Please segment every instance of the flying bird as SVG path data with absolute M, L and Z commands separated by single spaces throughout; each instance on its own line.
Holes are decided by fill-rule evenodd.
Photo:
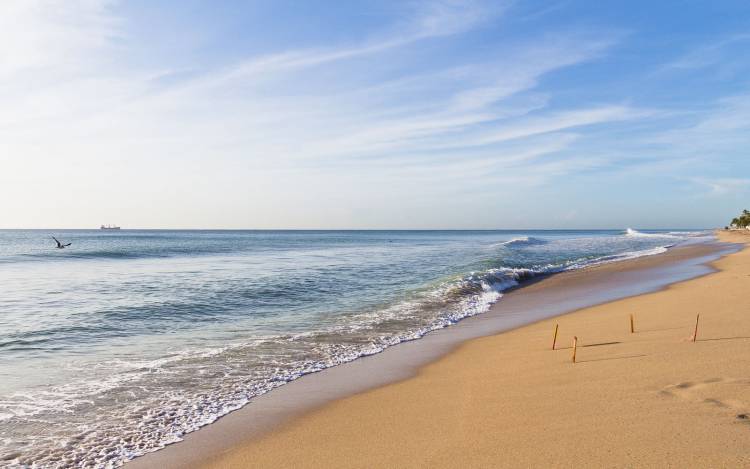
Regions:
M 72 243 L 63 244 L 53 236 L 52 238 L 56 241 L 57 245 L 56 247 L 59 249 L 63 249 L 66 247 L 71 245 Z

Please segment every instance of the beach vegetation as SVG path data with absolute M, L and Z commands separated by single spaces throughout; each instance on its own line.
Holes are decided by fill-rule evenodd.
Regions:
M 732 219 L 730 226 L 733 228 L 742 228 L 746 229 L 746 228 L 750 227 L 750 212 L 746 208 L 739 217 Z

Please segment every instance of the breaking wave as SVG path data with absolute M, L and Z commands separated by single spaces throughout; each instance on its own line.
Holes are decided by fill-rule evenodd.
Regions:
M 546 244 L 549 242 L 541 238 L 529 237 L 518 237 L 498 244 L 500 245 L 510 247 L 521 247 L 526 246 L 541 245 Z
M 640 238 L 678 238 L 680 237 L 673 234 L 667 233 L 647 233 L 641 232 L 631 228 L 626 228 L 625 235 L 629 237 Z

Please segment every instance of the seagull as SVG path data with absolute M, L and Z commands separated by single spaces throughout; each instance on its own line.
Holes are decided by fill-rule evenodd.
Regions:
M 71 245 L 72 243 L 63 244 L 53 236 L 52 238 L 56 241 L 57 245 L 56 247 L 59 249 L 63 249 L 66 247 Z

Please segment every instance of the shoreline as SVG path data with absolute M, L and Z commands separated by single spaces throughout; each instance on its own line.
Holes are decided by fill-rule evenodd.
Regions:
M 549 276 L 509 292 L 485 314 L 465 319 L 450 327 L 433 332 L 418 340 L 403 343 L 378 354 L 302 377 L 255 399 L 248 405 L 195 432 L 186 435 L 184 440 L 128 462 L 127 467 L 200 467 L 255 441 L 269 436 L 319 410 L 347 398 L 405 381 L 421 374 L 423 368 L 444 359 L 468 342 L 478 338 L 514 330 L 584 308 L 663 289 L 672 284 L 709 273 L 713 270 L 704 264 L 732 251 L 732 246 L 716 243 L 672 247 L 665 253 L 590 267 Z

